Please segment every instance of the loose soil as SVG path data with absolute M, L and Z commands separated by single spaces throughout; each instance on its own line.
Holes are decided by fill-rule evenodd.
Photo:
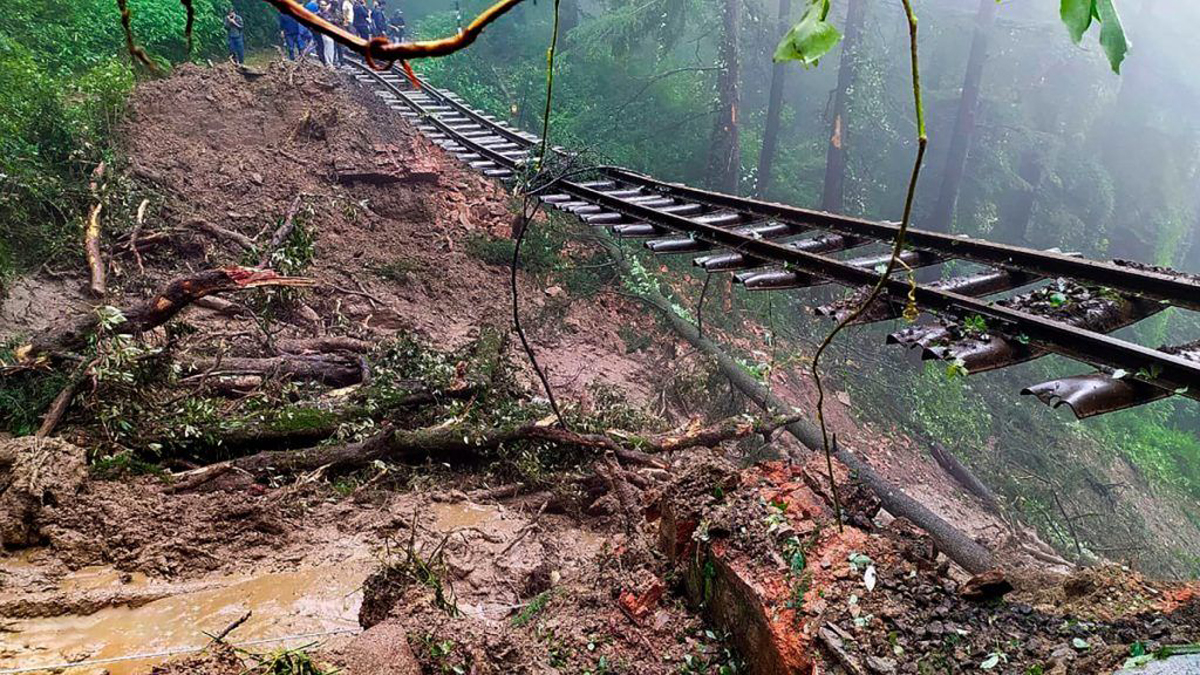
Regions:
M 116 479 L 76 473 L 88 452 L 110 448 L 94 424 L 69 414 L 62 427 L 64 460 L 48 493 L 26 478 L 3 485 L 0 524 L 6 546 L 22 546 L 0 562 L 0 670 L 206 646 L 208 638 L 250 609 L 251 617 L 226 638 L 234 645 L 267 638 L 321 634 L 246 647 L 257 652 L 317 644 L 316 660 L 359 674 L 428 672 L 525 673 L 717 673 L 741 663 L 719 625 L 707 624 L 685 600 L 678 570 L 646 548 L 658 525 L 635 519 L 648 536 L 632 531 L 614 496 L 564 503 L 561 493 L 591 473 L 576 466 L 544 479 L 542 486 L 502 495 L 487 472 L 432 464 L 415 468 L 373 467 L 347 484 L 323 473 L 258 482 L 231 474 L 199 490 L 175 492 L 161 475 L 124 475 Z M 237 241 L 248 238 L 261 248 L 299 194 L 303 226 L 313 235 L 314 258 L 303 273 L 320 281 L 271 321 L 269 341 L 343 335 L 373 342 L 406 336 L 448 353 L 471 343 L 489 327 L 509 330 L 508 268 L 483 262 L 469 243 L 512 236 L 512 206 L 501 188 L 462 167 L 423 140 L 364 87 L 313 65 L 277 63 L 252 79 L 231 68 L 182 66 L 169 78 L 141 85 L 132 99 L 124 136 L 129 172 L 154 202 L 142 231 L 144 272 L 122 242 L 130 224 L 112 222 L 108 251 L 114 289 L 106 304 L 124 306 L 185 271 L 258 260 Z M 709 372 L 634 302 L 609 289 L 590 295 L 557 278 L 521 273 L 517 283 L 526 325 L 557 394 L 574 409 L 591 410 L 613 395 L 643 409 L 665 427 L 720 410 L 728 402 L 693 394 Z M 695 507 L 703 494 L 738 507 L 712 516 L 721 531 L 746 533 L 744 553 L 784 579 L 774 535 L 766 531 L 767 498 L 756 486 L 779 474 L 740 468 L 744 447 L 666 457 L 671 468 L 636 471 L 648 508 L 659 494 L 687 495 Z M 860 524 L 864 551 L 879 561 L 881 589 L 909 589 L 862 605 L 881 618 L 920 607 L 900 636 L 910 654 L 921 651 L 926 616 L 953 595 L 954 574 L 936 564 L 913 579 L 919 536 L 872 530 L 869 517 Z M 922 460 L 913 443 L 868 429 L 880 442 L 879 468 L 935 510 L 981 539 L 994 541 L 1005 526 Z M 196 305 L 175 321 L 192 329 L 176 339 L 175 354 L 196 358 L 268 354 L 259 324 L 247 317 Z M 46 282 L 18 283 L 0 308 L 5 333 L 32 333 L 84 302 L 69 290 L 49 300 L 45 289 L 76 289 L 83 277 Z M 164 666 L 161 657 L 83 667 L 66 672 L 242 674 L 244 654 L 217 645 Z M 1136 604 L 1149 587 L 1137 580 L 1126 603 L 1106 606 L 1110 593 L 1064 594 L 1052 610 L 1081 616 L 1165 606 Z M 831 573 L 814 577 L 828 594 L 822 620 L 847 622 L 840 605 L 858 581 L 845 576 L 835 543 L 822 543 Z M 809 491 L 793 528 L 806 533 L 832 531 L 820 492 Z M 806 379 L 791 376 L 776 385 L 798 402 L 812 395 Z M 985 643 L 1005 630 L 1043 630 L 1020 616 L 983 635 Z M 856 428 L 845 404 L 831 409 L 839 428 Z M 518 383 L 535 396 L 540 385 L 524 365 Z M 861 641 L 863 650 L 883 650 L 887 631 Z M 345 178 L 363 172 L 385 176 L 387 184 Z M 967 620 L 980 627 L 994 611 L 981 609 Z M 1176 638 L 1174 623 L 1152 639 Z M 686 471 L 695 465 L 711 467 L 707 475 Z M 525 363 L 513 344 L 505 356 Z M 978 657 L 973 643 L 960 665 Z M 217 234 L 198 219 L 237 235 Z M 1094 588 L 1116 588 L 1111 578 Z

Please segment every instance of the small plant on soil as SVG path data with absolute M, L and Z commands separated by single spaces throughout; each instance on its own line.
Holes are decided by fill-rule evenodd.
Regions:
M 312 643 L 296 649 L 282 650 L 263 655 L 254 654 L 247 652 L 243 652 L 254 664 L 245 670 L 243 675 L 336 675 L 339 671 L 335 669 L 326 669 L 318 665 L 306 651 L 316 646 Z
M 422 552 L 416 541 L 416 527 L 414 526 L 410 539 L 397 555 L 393 555 L 389 545 L 381 570 L 375 575 L 381 575 L 384 581 L 401 591 L 412 584 L 431 590 L 433 594 L 433 605 L 451 616 L 458 616 L 459 612 L 452 586 L 448 580 L 449 576 L 445 556 L 445 547 L 450 538 L 450 534 L 445 535 L 427 555 Z
M 416 261 L 406 258 L 396 258 L 391 261 L 373 266 L 371 270 L 381 278 L 387 280 L 402 284 L 407 283 L 413 273 L 421 269 L 421 265 Z
M 437 670 L 434 672 L 462 674 L 467 672 L 461 659 L 455 655 L 457 644 L 452 640 L 437 640 L 434 635 L 427 633 L 419 637 L 424 647 L 429 659 Z
M 523 627 L 531 623 L 545 608 L 553 596 L 553 590 L 547 590 L 534 597 L 511 621 L 514 627 Z

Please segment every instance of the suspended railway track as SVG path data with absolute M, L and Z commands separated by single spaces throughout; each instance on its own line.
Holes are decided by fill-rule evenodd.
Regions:
M 909 229 L 902 261 L 914 270 L 960 260 L 974 265 L 976 272 L 916 285 L 904 274 L 893 274 L 879 300 L 859 319 L 862 324 L 898 318 L 911 297 L 918 307 L 940 317 L 936 322 L 913 325 L 889 335 L 888 342 L 921 349 L 924 358 L 948 360 L 967 373 L 987 372 L 1055 353 L 1097 367 L 1096 371 L 1033 385 L 1022 391 L 1054 407 L 1066 404 L 1081 418 L 1136 406 L 1179 394 L 1200 400 L 1200 341 L 1153 350 L 1110 334 L 1170 307 L 1200 312 L 1200 277 L 1123 261 L 1101 262 L 1062 253 L 1001 244 L 964 236 Z M 698 189 L 614 167 L 594 167 L 585 181 L 562 177 L 540 193 L 544 203 L 625 238 L 643 238 L 648 249 L 658 255 L 692 255 L 694 265 L 710 274 L 730 274 L 750 292 L 809 288 L 833 282 L 861 290 L 877 283 L 889 255 L 883 252 L 856 255 L 854 249 L 891 244 L 899 228 L 893 223 L 864 220 Z M 541 139 L 473 109 L 453 93 L 426 85 L 418 90 L 396 71 L 377 72 L 353 61 L 348 70 L 434 142 L 486 176 L 509 180 L 536 157 Z M 844 317 L 862 293 L 814 309 L 819 314 Z

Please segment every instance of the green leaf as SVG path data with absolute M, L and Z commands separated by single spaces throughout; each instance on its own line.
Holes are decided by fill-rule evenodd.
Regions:
M 1066 26 L 1073 41 L 1079 44 L 1094 20 L 1101 24 L 1100 44 L 1114 72 L 1119 73 L 1121 65 L 1129 49 L 1129 45 L 1113 0 L 1061 0 L 1060 9 L 1060 17 Z
M 1000 655 L 997 653 L 992 653 L 979 665 L 980 669 L 986 670 L 990 670 L 996 667 L 1000 661 Z
M 1129 48 L 1129 44 L 1124 32 L 1119 16 L 1112 0 L 1095 0 L 1095 6 L 1101 23 L 1100 44 L 1105 53 L 1114 72 L 1119 74 L 1121 65 Z
M 1087 650 L 1090 646 L 1089 642 L 1085 639 L 1079 637 L 1075 637 L 1072 641 L 1072 646 L 1077 650 Z
M 1095 10 L 1096 0 L 1061 0 L 1060 15 L 1063 22 L 1067 27 L 1073 41 L 1078 44 L 1090 26 Z
M 773 61 L 780 62 L 792 60 L 798 61 L 806 68 L 817 64 L 818 60 L 830 51 L 840 40 L 842 36 L 835 26 L 826 21 L 830 8 L 830 0 L 809 0 L 809 4 L 801 19 L 783 38 L 776 49 Z

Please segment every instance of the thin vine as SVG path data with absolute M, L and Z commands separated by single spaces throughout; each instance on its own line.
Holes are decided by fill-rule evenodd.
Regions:
M 855 321 L 871 306 L 881 293 L 899 263 L 911 217 L 916 188 L 919 178 L 928 141 L 923 108 L 919 69 L 917 33 L 917 19 L 910 0 L 902 0 L 909 28 L 913 96 L 915 109 L 918 147 L 907 190 L 902 221 L 897 232 L 890 258 L 884 271 L 868 295 L 856 309 L 839 321 L 817 349 L 811 364 L 811 372 L 817 387 L 817 415 L 822 437 L 823 448 L 839 531 L 843 530 L 843 515 L 833 470 L 831 446 L 824 413 L 824 403 L 825 393 L 819 369 L 820 359 L 835 338 L 846 326 Z
M 510 272 L 510 284 L 513 324 L 523 349 L 545 390 L 548 400 L 560 427 L 567 429 L 568 425 L 556 401 L 551 384 L 537 360 L 535 352 L 528 340 L 520 321 L 518 271 L 523 240 L 534 218 L 541 206 L 534 195 L 542 189 L 537 186 L 538 180 L 546 170 L 546 159 L 549 148 L 548 142 L 553 95 L 554 72 L 553 68 L 559 30 L 560 0 L 554 0 L 553 32 L 547 54 L 546 98 L 540 152 L 535 165 L 535 173 L 529 182 L 531 189 L 526 189 L 522 204 L 522 217 L 517 231 Z M 534 206 L 530 210 L 531 199 Z M 544 185 L 553 184 L 553 180 Z

